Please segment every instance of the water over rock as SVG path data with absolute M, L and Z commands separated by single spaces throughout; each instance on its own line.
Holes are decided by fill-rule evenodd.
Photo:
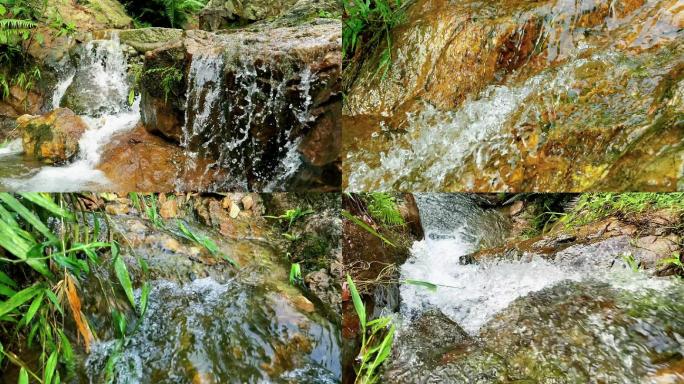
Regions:
M 187 31 L 184 39 L 147 53 L 145 59 L 145 74 L 142 80 L 142 117 L 147 129 L 177 142 L 193 156 L 214 159 L 213 168 L 223 168 L 232 178 L 216 185 L 237 188 L 259 187 L 271 190 L 270 184 L 282 184 L 301 168 L 311 169 L 309 173 L 330 179 L 321 181 L 324 185 L 340 179 L 336 164 L 339 157 L 340 130 L 338 117 L 341 104 L 339 75 L 341 59 L 339 21 L 323 21 L 305 27 L 277 28 L 257 31 L 243 30 L 209 33 L 201 31 Z M 168 87 L 159 87 L 172 74 L 182 74 L 182 80 L 168 82 Z
M 22 132 L 22 140 L 25 153 L 47 164 L 59 164 L 67 162 L 77 154 L 79 149 L 79 140 L 87 128 L 85 122 L 71 110 L 64 108 L 60 108 L 41 116 L 22 115 L 17 121 L 19 128 Z
M 682 177 L 681 80 L 681 10 L 675 1 L 550 1 L 482 2 L 416 1 L 406 9 L 406 21 L 392 31 L 394 57 L 386 77 L 375 74 L 384 47 L 382 43 L 362 64 L 346 68 L 349 95 L 344 112 L 348 128 L 344 146 L 350 153 L 345 183 L 357 189 L 398 188 L 404 190 L 546 190 L 550 191 L 613 190 L 675 190 Z

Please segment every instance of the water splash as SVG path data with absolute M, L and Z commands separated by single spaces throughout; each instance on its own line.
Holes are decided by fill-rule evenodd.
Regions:
M 189 70 L 185 120 L 181 145 L 192 160 L 186 169 L 180 170 L 183 175 L 189 172 L 202 174 L 204 178 L 212 176 L 217 180 L 211 189 L 251 189 L 258 188 L 267 191 L 283 189 L 288 179 L 298 171 L 302 164 L 301 157 L 297 149 L 300 141 L 294 137 L 314 120 L 310 110 L 313 103 L 311 92 L 312 86 L 317 79 L 307 65 L 294 77 L 283 72 L 278 63 L 261 62 L 255 65 L 249 58 L 241 57 L 229 60 L 224 54 L 194 54 Z M 197 169 L 197 158 L 215 159 L 203 169 Z M 183 189 L 183 176 L 176 188 Z
M 460 257 L 476 251 L 482 245 L 490 247 L 502 241 L 506 234 L 494 222 L 506 220 L 499 213 L 479 208 L 471 198 L 463 195 L 417 194 L 417 200 L 427 239 L 413 243 L 411 256 L 401 268 L 401 278 L 428 281 L 442 286 L 436 294 L 419 287 L 404 284 L 401 288 L 401 314 L 409 320 L 430 308 L 438 308 L 474 336 L 483 325 L 518 298 L 565 281 L 602 281 L 622 290 L 639 291 L 646 289 L 662 289 L 670 285 L 670 281 L 650 278 L 641 273 L 632 271 L 620 262 L 609 268 L 600 269 L 590 262 L 579 264 L 575 262 L 550 261 L 535 257 L 525 261 L 498 261 L 466 265 L 460 264 Z
M 128 106 L 128 92 L 130 87 L 126 60 L 117 33 L 109 40 L 94 40 L 85 44 L 81 60 L 74 73 L 66 73 L 58 83 L 53 95 L 53 106 L 59 106 L 63 101 L 64 96 L 68 89 L 77 85 L 75 77 L 85 78 L 92 82 L 88 97 L 87 111 L 81 116 L 88 128 L 79 140 L 79 152 L 73 162 L 62 167 L 45 166 L 38 169 L 24 178 L 12 178 L 0 180 L 0 184 L 11 190 L 53 192 L 59 192 L 87 190 L 105 190 L 111 186 L 104 173 L 96 168 L 99 164 L 103 149 L 115 134 L 132 130 L 140 120 L 140 101 L 138 96 L 132 106 Z

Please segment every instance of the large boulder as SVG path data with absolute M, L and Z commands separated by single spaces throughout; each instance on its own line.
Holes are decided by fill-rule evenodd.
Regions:
M 78 28 L 80 32 L 89 32 L 104 29 L 122 29 L 130 27 L 134 22 L 126 13 L 125 9 L 121 3 L 116 0 L 51 0 L 44 15 L 46 20 L 62 20 L 66 23 L 74 23 Z
M 497 2 L 420 0 L 407 4 L 405 21 L 392 30 L 392 63 L 384 77 L 378 70 L 386 44 L 382 42 L 369 52 L 360 50 L 345 71 L 347 94 L 344 107 L 346 160 L 344 171 L 351 189 L 510 191 L 536 190 L 541 191 L 632 190 L 673 191 L 684 178 L 681 170 L 684 136 L 681 120 L 683 83 L 681 11 L 669 0 L 651 2 L 628 0 L 611 2 L 583 1 L 577 4 L 557 0 Z M 646 20 L 661 20 L 658 28 Z
M 88 127 L 80 117 L 74 114 L 71 110 L 64 108 L 59 108 L 42 116 L 23 115 L 17 121 L 22 134 L 24 152 L 47 164 L 60 164 L 70 161 L 78 152 L 79 146 L 78 141 Z

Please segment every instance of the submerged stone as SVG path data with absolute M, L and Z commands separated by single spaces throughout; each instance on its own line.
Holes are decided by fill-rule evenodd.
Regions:
M 68 109 L 60 108 L 41 116 L 23 115 L 18 120 L 18 126 L 22 133 L 22 140 L 24 151 L 27 155 L 32 156 L 41 161 L 48 164 L 63 164 L 72 159 L 78 152 L 80 138 L 88 127 L 81 118 Z

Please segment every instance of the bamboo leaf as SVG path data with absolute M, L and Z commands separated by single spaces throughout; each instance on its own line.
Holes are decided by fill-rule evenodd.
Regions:
M 46 364 L 44 371 L 44 375 L 43 384 L 51 384 L 53 380 L 58 360 L 57 361 L 58 355 L 57 351 L 53 351 L 49 357 Z
M 0 318 L 11 312 L 18 307 L 30 300 L 43 289 L 41 285 L 37 284 L 20 291 L 4 302 L 0 303 Z
M 365 333 L 366 325 L 366 313 L 364 305 L 359 293 L 356 287 L 349 274 L 347 274 L 347 279 L 348 287 L 350 291 L 352 298 L 353 304 L 359 318 L 362 329 Z
M 342 210 L 341 213 L 344 217 L 348 219 L 358 226 L 375 236 L 379 238 L 384 242 L 390 246 L 395 247 L 395 245 L 389 240 L 380 234 L 374 229 L 364 222 L 345 210 Z
M 141 293 L 139 307 L 139 313 L 141 317 L 145 315 L 147 308 L 148 304 L 148 300 L 150 292 L 150 284 L 146 281 L 141 288 Z
M 125 263 L 121 257 L 117 255 L 117 256 L 114 260 L 114 265 L 115 273 L 127 297 L 133 308 L 135 308 L 135 303 L 132 284 L 129 273 L 125 264 Z
M 13 288 L 17 288 L 18 287 L 17 283 L 6 274 L 4 272 L 0 271 L 0 283 L 2 283 L 8 286 Z
M 27 384 L 29 383 L 28 374 L 25 368 L 23 367 L 21 367 L 18 380 L 18 384 Z
M 438 286 L 432 283 L 426 281 L 418 280 L 407 279 L 402 281 L 403 283 L 412 285 L 419 286 L 426 288 L 431 291 L 436 291 L 438 287 Z
M 0 193 L 0 200 L 6 204 L 11 209 L 17 213 L 32 226 L 50 241 L 57 242 L 58 240 L 55 236 L 39 218 L 9 193 Z
M 59 217 L 66 219 L 73 222 L 75 218 L 73 214 L 58 205 L 46 194 L 37 193 L 33 192 L 27 193 L 21 193 L 20 195 L 25 199 L 45 209 Z
M 25 325 L 29 325 L 31 321 L 37 312 L 40 308 L 43 299 L 45 295 L 44 296 L 44 291 L 43 291 L 34 298 L 25 315 L 23 321 Z

